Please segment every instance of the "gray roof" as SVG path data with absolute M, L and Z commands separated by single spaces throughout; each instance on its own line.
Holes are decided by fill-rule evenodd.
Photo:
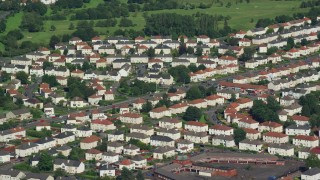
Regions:
M 140 155 L 137 155 L 135 156 L 130 160 L 135 161 L 141 161 L 146 159 Z
M 129 145 L 124 146 L 124 149 L 128 149 L 133 150 L 139 149 L 139 147 L 136 147 L 138 146 L 131 144 L 127 144 Z
M 280 149 L 282 149 L 289 150 L 295 148 L 291 145 L 287 144 L 269 144 L 269 147 Z
M 230 141 L 234 141 L 234 137 L 230 135 L 215 135 L 217 136 L 213 136 L 212 139 L 217 139 Z
M 116 170 L 110 165 L 104 165 L 100 167 L 100 170 Z
M 138 129 L 147 130 L 151 130 L 154 128 L 145 125 L 135 124 L 130 127 L 133 129 Z
M 57 139 L 63 139 L 67 137 L 73 136 L 75 135 L 71 132 L 63 132 L 65 133 L 61 133 L 54 137 Z
M 110 144 L 109 142 L 107 146 L 110 147 L 119 147 L 123 146 L 123 144 L 118 142 L 110 142 Z
M 64 145 L 62 146 L 57 148 L 57 151 L 63 151 L 67 150 L 72 149 L 71 147 Z
M 0 175 L 10 175 L 12 177 L 17 177 L 21 171 L 16 170 L 12 169 L 8 170 L 4 170 L 0 169 Z
M 303 175 L 312 176 L 319 174 L 320 174 L 320 168 L 316 167 L 314 168 L 312 168 L 302 173 Z
M 133 132 L 128 134 L 127 133 L 127 137 L 136 138 L 141 139 L 145 139 L 150 137 L 142 133 Z
M 152 135 L 150 139 L 150 140 L 159 141 L 170 142 L 175 141 L 171 138 L 166 136 Z
M 153 151 L 155 152 L 153 153 L 165 153 L 176 149 L 173 147 L 164 146 L 163 147 L 159 147 Z
M 289 126 L 285 129 L 297 129 L 306 130 L 310 130 L 311 126 L 310 128 L 310 124 L 309 126 L 308 124 L 302 125 L 293 124 Z
M 21 144 L 21 145 L 17 147 L 17 149 L 24 150 L 35 147 L 37 147 L 37 144 L 36 144 L 32 142 L 28 142 L 28 143 Z
M 257 145 L 262 145 L 263 143 L 261 141 L 257 140 L 252 140 L 246 139 L 242 141 L 239 143 L 243 143 Z

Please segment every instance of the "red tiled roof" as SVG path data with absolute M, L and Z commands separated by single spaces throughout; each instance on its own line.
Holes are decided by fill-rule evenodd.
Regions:
M 196 99 L 191 101 L 190 100 L 189 104 L 197 104 L 205 102 L 207 102 L 203 99 Z
M 101 154 L 102 152 L 96 149 L 91 149 L 89 150 L 85 153 L 92 154 Z
M 213 95 L 207 96 L 206 99 L 209 100 L 215 100 L 220 98 L 224 98 L 218 95 L 214 94 Z
M 158 113 L 163 112 L 169 110 L 165 107 L 159 107 L 157 108 L 156 108 L 152 110 L 151 111 L 151 112 Z
M 205 126 L 209 126 L 207 124 L 195 121 L 189 121 L 185 124 L 187 125 L 194 126 L 200 126 L 204 127 Z
M 282 137 L 287 137 L 288 135 L 282 133 L 274 132 L 268 132 L 264 134 L 262 135 L 264 136 L 275 137 L 284 138 Z
M 318 137 L 314 136 L 299 135 L 298 135 L 293 138 L 296 139 L 297 139 L 309 141 L 318 141 L 319 140 Z
M 305 116 L 298 115 L 294 115 L 290 118 L 292 118 L 292 120 L 297 121 L 309 121 L 309 118 Z
M 252 100 L 248 98 L 239 98 L 236 102 L 236 103 L 243 104 L 247 103 L 252 102 Z
M 132 164 L 131 160 L 127 159 L 123 160 L 119 163 L 122 165 L 123 165 L 127 166 Z
M 105 119 L 106 120 L 99 119 L 95 119 L 97 120 L 92 120 L 91 123 L 94 124 L 106 125 L 106 126 L 114 124 L 110 121 Z
M 10 129 L 10 130 L 12 133 L 24 131 L 25 129 L 22 127 L 18 127 L 14 128 Z
M 315 147 L 310 150 L 311 153 L 316 154 L 320 154 L 320 147 L 318 146 L 319 147 Z
M 86 139 L 81 140 L 81 143 L 90 143 L 94 142 L 99 141 L 102 139 L 97 136 L 93 135 L 91 136 L 84 138 Z
M 235 83 L 223 81 L 218 83 L 220 84 L 218 85 L 222 86 L 231 87 L 236 87 L 244 89 L 251 89 L 262 90 L 266 90 L 267 88 L 266 86 L 260 85 L 243 84 L 237 83 Z
M 259 134 L 260 132 L 258 130 L 249 128 L 243 128 L 244 131 L 249 134 Z
M 127 113 L 120 115 L 123 117 L 135 118 L 139 118 L 143 117 L 139 114 L 135 113 Z
M 139 98 L 135 100 L 134 103 L 137 104 L 143 104 L 147 101 L 143 100 L 145 99 Z
M 213 126 L 209 129 L 223 130 L 224 131 L 232 130 L 233 128 L 220 124 L 218 124 Z
M 169 108 L 174 109 L 178 109 L 179 108 L 188 106 L 188 104 L 186 103 L 177 103 L 179 104 L 175 104 L 169 107 Z
M 267 121 L 262 123 L 259 125 L 261 126 L 275 127 L 273 128 L 277 127 L 282 127 L 282 125 L 278 123 L 269 121 Z

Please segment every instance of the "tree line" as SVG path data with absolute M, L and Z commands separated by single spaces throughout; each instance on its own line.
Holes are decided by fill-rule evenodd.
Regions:
M 220 15 L 214 15 L 216 16 L 205 14 L 182 15 L 175 13 L 162 13 L 160 14 L 154 14 L 145 17 L 146 23 L 144 30 L 146 35 L 172 35 L 173 37 L 177 37 L 183 34 L 190 37 L 198 35 L 204 35 L 202 34 L 208 35 L 210 38 L 224 36 L 231 32 L 231 28 L 229 27 L 227 22 L 227 18 Z M 219 28 L 218 23 L 221 21 L 225 21 L 223 28 Z

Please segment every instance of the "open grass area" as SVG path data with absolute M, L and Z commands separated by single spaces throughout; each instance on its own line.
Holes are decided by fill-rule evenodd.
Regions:
M 228 16 L 231 18 L 228 22 L 231 27 L 235 29 L 240 29 L 247 30 L 254 27 L 258 19 L 265 18 L 273 18 L 279 15 L 292 15 L 293 13 L 304 12 L 308 11 L 308 9 L 302 9 L 298 8 L 301 2 L 300 0 L 294 1 L 254 0 L 250 0 L 250 4 L 243 0 L 243 3 L 236 3 L 236 0 L 223 0 L 223 6 L 219 3 L 213 3 L 212 7 L 207 9 L 200 9 L 198 8 L 185 10 L 185 9 L 162 10 L 145 12 L 149 15 L 159 13 L 176 13 L 186 15 L 191 15 L 199 12 L 213 15 L 217 14 L 218 15 Z M 28 40 L 37 43 L 41 43 L 44 45 L 48 44 L 52 35 L 57 35 L 70 34 L 74 31 L 68 29 L 71 22 L 76 25 L 78 21 L 62 20 L 57 21 L 47 20 L 44 23 L 44 30 L 41 32 L 32 33 L 24 32 L 25 37 L 20 42 Z M 94 29 L 103 37 L 111 35 L 118 29 L 129 29 L 140 30 L 144 29 L 145 21 L 143 17 L 143 12 L 132 12 L 128 18 L 136 25 L 133 27 L 123 28 L 118 26 L 105 28 L 95 27 Z M 5 35 L 9 30 L 18 29 L 22 19 L 23 11 L 8 18 L 6 32 L 0 34 L 1 35 Z M 186 3 L 193 4 L 197 7 L 201 3 L 208 4 L 214 2 L 213 0 L 176 0 L 185 5 Z M 93 8 L 104 2 L 103 0 L 91 0 L 90 3 L 86 3 L 83 8 Z M 67 18 L 70 19 L 72 12 L 78 9 L 67 10 L 68 14 Z M 56 31 L 49 31 L 52 24 L 56 27 Z M 53 10 L 49 9 L 46 15 L 51 15 L 52 11 Z M 226 3 L 231 2 L 231 7 L 227 8 Z M 1 51 L 4 47 L 0 42 L 0 49 Z M 128 0 L 121 0 L 121 2 L 125 2 Z M 118 24 L 120 20 L 118 17 Z M 96 22 L 100 20 L 93 20 Z

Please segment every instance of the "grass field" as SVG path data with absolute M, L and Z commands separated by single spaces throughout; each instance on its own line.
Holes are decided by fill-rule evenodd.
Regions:
M 273 18 L 279 15 L 292 15 L 293 13 L 304 12 L 308 11 L 308 9 L 302 9 L 298 8 L 301 2 L 302 1 L 282 1 L 260 0 L 251 0 L 250 3 L 240 3 L 236 4 L 236 0 L 223 0 L 223 7 L 219 4 L 213 3 L 212 7 L 207 9 L 200 9 L 198 8 L 190 10 L 179 9 L 169 10 L 150 11 L 146 14 L 165 13 L 175 13 L 189 15 L 197 13 L 204 13 L 214 15 L 216 14 L 231 17 L 228 24 L 233 28 L 247 30 L 254 27 L 258 19 L 263 18 Z M 67 20 L 59 21 L 54 21 L 48 20 L 44 22 L 44 31 L 42 32 L 32 33 L 24 32 L 25 38 L 20 41 L 30 40 L 37 43 L 47 44 L 54 33 L 56 35 L 69 34 L 73 31 L 68 29 L 71 22 L 76 25 L 78 21 L 71 21 Z M 142 30 L 145 24 L 142 12 L 135 12 L 130 14 L 129 20 L 130 18 L 136 26 L 127 28 L 128 29 Z M 11 30 L 19 28 L 23 14 L 22 12 L 10 17 L 7 21 L 7 28 L 5 33 L 0 34 L 3 35 Z M 103 36 L 112 35 L 114 31 L 122 27 L 101 28 L 95 27 L 96 31 Z M 206 4 L 210 3 L 214 0 L 177 0 L 184 4 L 188 3 L 198 5 L 202 2 Z M 103 0 L 91 0 L 91 3 L 85 4 L 84 8 L 89 8 L 96 7 L 98 4 L 103 3 Z M 56 31 L 50 31 L 51 24 L 56 27 Z M 225 7 L 228 1 L 232 3 L 230 8 Z M 48 10 L 47 15 L 51 14 L 51 10 Z M 0 51 L 4 46 L 0 44 Z M 126 2 L 128 0 L 121 0 L 122 2 Z

